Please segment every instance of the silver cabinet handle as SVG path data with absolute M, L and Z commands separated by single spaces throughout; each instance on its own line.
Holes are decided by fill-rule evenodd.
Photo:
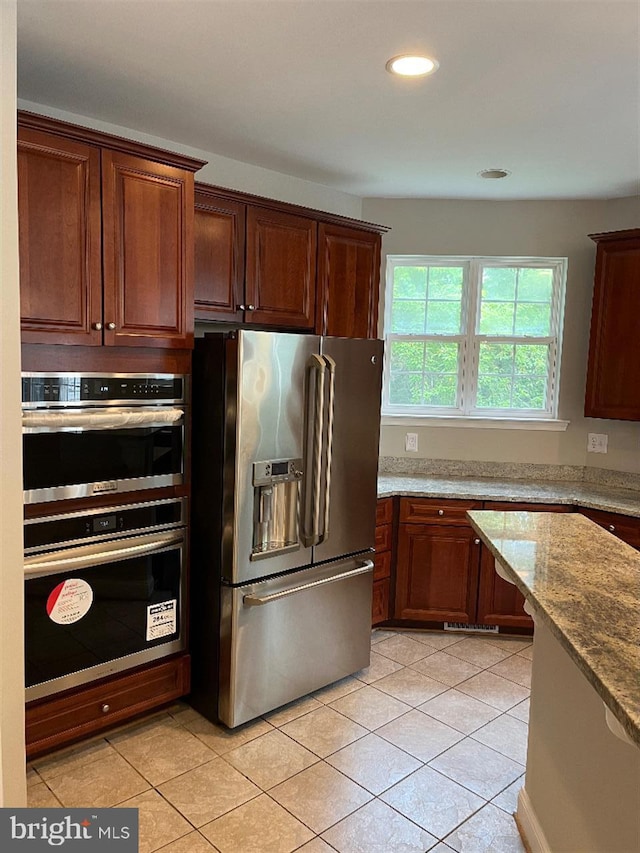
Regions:
M 250 311 L 254 311 L 255 309 L 255 305 L 251 304 L 249 304 L 246 306 L 246 310 Z
M 479 545 L 481 540 L 479 538 L 475 538 L 474 540 L 474 544 L 477 545 Z
M 444 511 L 443 509 L 439 509 L 438 511 L 438 515 L 440 516 L 444 516 Z
M 103 326 L 101 322 L 96 322 L 92 324 L 92 328 L 95 330 L 100 331 L 102 330 Z
M 326 466 L 324 498 L 324 517 L 322 534 L 319 539 L 319 543 L 328 540 L 329 531 L 330 497 L 332 466 L 333 431 L 334 425 L 335 382 L 336 363 L 330 356 L 323 356 L 329 375 L 329 386 L 327 406 L 327 433 Z
M 107 329 L 110 330 L 115 330 L 116 326 L 117 325 L 113 322 L 109 322 L 108 324 L 107 322 Z
M 238 304 L 237 306 L 237 310 L 244 311 L 246 310 L 246 305 L 244 304 Z
M 25 577 L 36 575 L 62 573 L 68 571 L 91 567 L 118 560 L 122 560 L 160 550 L 168 546 L 181 543 L 185 537 L 182 532 L 173 532 L 168 534 L 157 534 L 133 539 L 133 545 L 122 548 L 110 548 L 102 542 L 98 551 L 95 546 L 83 546 L 61 552 L 54 552 L 43 557 L 39 555 L 26 558 L 24 562 L 24 571 Z
M 104 713 L 108 713 L 110 710 L 110 705 L 106 703 L 101 706 L 101 711 Z
M 615 530 L 615 525 L 611 524 L 608 527 L 608 528 L 610 532 L 614 532 Z
M 283 590 L 279 592 L 264 596 L 260 596 L 248 594 L 243 597 L 243 602 L 246 607 L 261 606 L 273 602 L 297 593 L 313 589 L 335 582 L 343 580 L 372 571 L 374 565 L 372 560 L 365 560 L 362 564 L 355 569 L 340 573 L 327 578 Z
M 304 463 L 305 476 L 304 485 L 304 518 L 303 543 L 308 547 L 320 543 L 320 510 L 324 409 L 324 385 L 326 366 L 324 359 L 319 354 L 312 354 L 307 361 L 307 386 L 308 392 L 306 434 L 304 454 L 305 458 Z M 309 458 L 313 459 L 311 465 L 308 462 Z

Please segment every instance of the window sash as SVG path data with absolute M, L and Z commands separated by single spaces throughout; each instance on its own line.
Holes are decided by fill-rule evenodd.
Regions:
M 385 296 L 385 339 L 387 343 L 383 387 L 383 415 L 412 415 L 425 417 L 449 415 L 466 417 L 548 419 L 555 418 L 557 411 L 558 383 L 566 270 L 566 258 L 488 258 L 417 256 L 389 256 L 387 260 L 387 274 Z M 459 334 L 403 334 L 390 332 L 393 301 L 394 269 L 399 266 L 451 266 L 463 268 L 463 280 L 461 314 L 461 329 Z M 552 269 L 552 288 L 550 308 L 550 335 L 497 335 L 479 334 L 483 269 L 515 267 Z M 480 347 L 482 342 L 511 344 L 544 345 L 548 347 L 548 370 L 546 376 L 546 394 L 543 408 L 491 408 L 477 406 Z M 390 348 L 395 341 L 422 342 L 435 341 L 457 343 L 459 347 L 456 405 L 451 407 L 423 405 L 394 404 L 390 402 Z

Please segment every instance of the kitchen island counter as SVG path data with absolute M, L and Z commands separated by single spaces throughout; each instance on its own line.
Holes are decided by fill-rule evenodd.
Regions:
M 497 571 L 523 593 L 535 619 L 530 723 L 525 784 L 519 796 L 517 818 L 532 851 L 628 851 L 640 849 L 640 818 L 637 807 L 640 778 L 640 554 L 580 514 L 469 511 L 470 522 L 496 559 Z

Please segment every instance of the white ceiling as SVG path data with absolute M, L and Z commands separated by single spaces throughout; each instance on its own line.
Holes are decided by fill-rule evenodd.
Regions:
M 640 190 L 639 3 L 633 0 L 267 0 L 18 0 L 18 95 L 22 99 L 113 123 L 326 185 L 359 196 L 478 198 L 606 198 L 632 195 Z M 441 67 L 433 77 L 410 81 L 392 78 L 383 67 L 390 56 L 417 50 L 438 58 Z M 513 172 L 503 181 L 480 180 L 478 170 L 499 167 Z

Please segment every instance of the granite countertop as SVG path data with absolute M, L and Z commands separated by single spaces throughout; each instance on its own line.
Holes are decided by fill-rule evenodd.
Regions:
M 519 589 L 533 606 L 537 618 L 545 622 L 621 724 L 631 739 L 640 747 L 640 555 L 631 547 L 613 537 L 587 518 L 578 514 L 483 511 L 468 512 L 473 527 Z
M 491 478 L 448 477 L 412 474 L 383 474 L 378 477 L 378 497 L 385 497 L 394 495 L 520 502 L 567 504 L 613 512 L 640 518 L 640 491 L 611 486 L 597 485 L 578 481 L 522 480 Z

